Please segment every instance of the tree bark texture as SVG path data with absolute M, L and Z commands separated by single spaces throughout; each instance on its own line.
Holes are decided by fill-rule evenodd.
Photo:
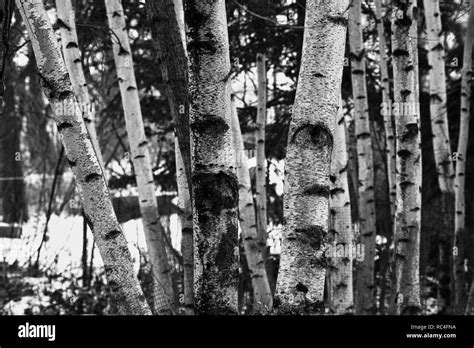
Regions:
M 230 94 L 228 79 L 231 67 L 230 63 L 225 4 L 224 0 L 185 0 L 185 17 L 188 28 L 188 49 L 190 72 L 190 91 L 191 97 L 190 118 L 194 231 L 194 284 L 195 308 L 198 313 L 213 314 L 236 314 L 238 309 L 237 300 L 239 258 L 238 237 L 238 182 L 235 170 L 235 159 L 232 149 Z
M 417 17 L 418 9 L 414 0 L 408 0 L 407 2 L 395 1 L 392 16 L 392 49 L 394 76 L 394 102 L 409 106 L 406 110 L 396 117 L 395 123 L 396 127 L 397 173 L 396 181 L 397 185 L 397 198 L 395 224 L 395 272 L 396 280 L 395 284 L 393 309 L 395 314 L 420 314 L 419 253 L 421 214 L 421 161 L 418 74 L 417 31 Z
M 396 164 L 395 141 L 395 137 L 393 125 L 393 119 L 391 110 L 387 109 L 391 102 L 388 63 L 389 58 L 387 54 L 387 46 L 384 28 L 382 10 L 382 5 L 381 0 L 375 0 L 377 23 L 377 27 L 379 42 L 380 61 L 382 98 L 383 108 L 388 111 L 383 114 L 384 120 L 384 125 L 386 144 L 387 177 L 388 181 L 391 218 L 391 224 L 393 227 L 393 221 L 395 214 L 396 192 Z
M 102 154 L 99 145 L 95 124 L 95 115 L 90 99 L 86 81 L 82 65 L 81 53 L 79 49 L 79 45 L 75 21 L 75 14 L 71 0 L 56 0 L 57 13 L 61 36 L 61 40 L 63 51 L 64 59 L 73 87 L 75 94 L 83 115 L 84 122 L 103 172 L 105 169 Z
M 114 214 L 107 187 L 96 155 L 87 133 L 81 113 L 58 45 L 57 40 L 41 0 L 17 0 L 16 4 L 27 27 L 34 51 L 43 90 L 51 104 L 54 111 L 54 118 L 65 149 L 67 159 L 75 176 L 76 181 L 83 191 L 84 207 L 85 214 L 104 262 L 106 275 L 114 299 L 121 314 L 151 314 L 133 268 L 131 257 L 125 238 Z
M 349 33 L 351 73 L 354 107 L 355 134 L 357 140 L 359 207 L 359 242 L 364 246 L 365 252 L 364 259 L 356 263 L 357 275 L 355 282 L 355 308 L 357 314 L 373 314 L 375 309 L 375 277 L 374 273 L 375 259 L 375 247 L 376 227 L 373 156 L 368 105 L 366 78 L 366 66 L 365 51 L 362 33 L 362 25 L 361 0 L 354 0 L 350 6 L 349 15 Z
M 348 0 L 322 0 L 307 2 L 302 59 L 294 107 L 290 126 L 286 159 L 284 199 L 284 222 L 280 268 L 277 283 L 277 294 L 281 313 L 300 313 L 313 312 L 320 305 L 323 298 L 327 261 L 324 256 L 325 247 L 327 243 L 330 187 L 329 183 L 330 161 L 340 96 L 347 21 Z
M 261 242 L 256 223 L 256 216 L 253 197 L 250 175 L 247 163 L 247 156 L 245 152 L 237 111 L 234 100 L 232 100 L 232 121 L 231 125 L 233 137 L 233 143 L 236 156 L 236 166 L 239 183 L 239 218 L 242 235 L 243 244 L 253 291 L 253 313 L 264 313 L 272 308 L 273 300 L 266 272 L 264 255 L 261 251 Z
M 267 225 L 267 206 L 266 183 L 266 175 L 267 171 L 265 151 L 265 143 L 266 113 L 267 90 L 266 67 L 266 59 L 265 54 L 257 53 L 257 59 L 258 101 L 257 114 L 255 135 L 256 147 L 256 185 L 255 189 L 256 193 L 256 212 L 257 230 L 259 238 L 260 250 L 261 248 L 265 260 L 266 259 Z
M 148 252 L 152 268 L 154 281 L 155 309 L 158 314 L 169 314 L 174 311 L 171 271 L 165 246 L 165 232 L 161 223 L 156 199 L 155 186 L 147 139 L 145 134 L 137 86 L 134 73 L 131 49 L 127 32 L 123 8 L 120 0 L 105 0 L 109 28 L 114 32 L 112 38 L 114 58 L 125 117 L 126 128 L 130 146 L 132 162 L 135 170 L 139 200 Z
M 353 238 L 351 212 L 347 172 L 348 164 L 346 145 L 344 114 L 341 103 L 337 124 L 334 136 L 334 147 L 331 160 L 330 189 L 330 228 L 329 232 L 330 242 L 330 253 L 328 277 L 329 283 L 329 295 L 330 311 L 335 314 L 339 315 L 352 313 L 354 308 L 353 289 Z
M 456 156 L 456 165 L 454 189 L 455 193 L 455 211 L 454 248 L 453 253 L 454 259 L 455 291 L 455 299 L 456 309 L 460 311 L 466 296 L 464 266 L 464 248 L 463 237 L 465 229 L 466 215 L 466 201 L 465 192 L 466 180 L 465 176 L 466 172 L 466 164 L 469 135 L 470 112 L 472 80 L 472 52 L 474 36 L 474 0 L 471 0 L 467 31 L 464 43 L 464 51 L 462 75 L 461 90 L 461 105 L 460 116 L 459 139 Z
M 182 10 L 182 2 L 178 0 L 157 0 L 155 1 L 146 1 L 146 8 L 152 32 L 154 46 L 157 52 L 157 57 L 162 76 L 165 91 L 170 107 L 171 114 L 175 123 L 175 129 L 179 142 L 181 154 L 185 167 L 189 188 L 191 181 L 190 133 L 189 128 L 189 106 L 188 83 L 188 63 L 186 55 L 186 46 L 182 44 L 184 41 L 181 34 L 184 23 L 180 23 L 180 15 L 176 14 Z

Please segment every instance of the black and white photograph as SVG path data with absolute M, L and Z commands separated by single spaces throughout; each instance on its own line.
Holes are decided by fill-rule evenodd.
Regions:
M 0 346 L 23 343 L 77 343 L 66 330 L 97 330 L 103 322 L 119 344 L 146 324 L 149 338 L 157 326 L 166 343 L 193 342 L 193 335 L 211 326 L 230 343 L 234 335 L 242 343 L 275 342 L 302 325 L 322 340 L 294 333 L 296 342 L 367 343 L 445 344 L 474 346 L 474 283 L 474 127 L 473 82 L 474 0 L 0 0 Z M 210 332 L 194 343 L 217 341 Z M 177 336 L 167 331 L 178 324 L 184 330 Z M 333 336 L 326 329 L 338 325 L 339 335 Z M 90 335 L 79 342 L 101 343 Z

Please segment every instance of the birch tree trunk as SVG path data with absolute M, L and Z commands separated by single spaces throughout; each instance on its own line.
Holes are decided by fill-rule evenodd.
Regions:
M 170 107 L 171 114 L 176 125 L 175 129 L 185 168 L 189 188 L 191 183 L 191 165 L 190 148 L 189 115 L 188 76 L 188 66 L 185 41 L 182 36 L 182 31 L 184 31 L 184 25 L 182 0 L 156 0 L 154 1 L 146 1 L 146 8 L 151 27 L 153 39 L 153 43 L 157 52 L 157 57 L 162 76 L 165 91 Z
M 250 175 L 247 163 L 247 157 L 245 150 L 235 103 L 232 96 L 231 106 L 232 108 L 232 120 L 231 125 L 233 137 L 233 144 L 236 155 L 236 162 L 237 174 L 239 182 L 239 217 L 242 234 L 242 238 L 244 249 L 253 289 L 253 313 L 264 313 L 272 308 L 273 300 L 266 272 L 264 255 L 261 251 L 261 243 L 256 224 L 256 219 Z
M 189 315 L 194 315 L 194 282 L 193 227 L 193 221 L 191 195 L 188 178 L 185 166 L 179 145 L 179 137 L 175 136 L 175 149 L 177 172 L 177 181 L 179 200 L 179 206 L 184 213 L 180 216 L 182 232 L 182 240 L 181 251 L 183 256 L 184 276 L 184 295 L 185 313 Z M 174 9 L 178 24 L 182 44 L 186 49 L 186 39 L 184 17 L 184 12 L 182 0 L 173 0 Z M 186 115 L 180 117 L 189 117 L 189 109 Z M 187 66 L 185 66 L 184 71 L 187 75 Z M 187 129 L 187 137 L 189 137 L 189 129 Z M 170 109 L 173 109 L 173 105 L 170 104 Z M 188 153 L 189 160 L 190 162 L 190 153 Z M 184 92 L 187 93 L 187 86 Z M 189 104 L 187 104 L 186 108 L 189 108 Z M 186 50 L 183 51 L 186 55 Z
M 264 259 L 266 259 L 267 229 L 267 206 L 266 183 L 266 175 L 267 171 L 265 151 L 266 106 L 267 94 L 266 63 L 266 59 L 265 54 L 259 53 L 257 55 L 258 100 L 258 104 L 255 135 L 256 147 L 256 212 L 257 232 L 258 232 L 260 248 L 262 252 Z
M 195 308 L 198 313 L 215 314 L 237 314 L 238 260 L 239 253 L 238 242 L 238 183 L 235 171 L 235 159 L 232 149 L 230 94 L 228 79 L 231 69 L 230 64 L 225 6 L 224 0 L 201 1 L 197 0 L 185 0 L 185 17 L 188 28 L 188 50 L 190 65 L 190 88 L 191 101 L 190 116 L 193 202 L 194 252 L 194 284 Z
M 193 278 L 194 270 L 193 247 L 193 223 L 192 206 L 187 179 L 185 171 L 184 164 L 178 142 L 180 142 L 176 136 L 175 141 L 176 169 L 177 175 L 178 199 L 178 205 L 182 212 L 181 213 L 180 218 L 182 235 L 181 248 L 181 252 L 183 257 L 184 289 L 184 299 L 185 313 L 188 315 L 194 315 L 194 309 Z
M 351 74 L 354 108 L 355 131 L 357 142 L 358 165 L 359 213 L 360 243 L 364 246 L 365 252 L 364 259 L 356 264 L 357 274 L 355 281 L 356 285 L 355 308 L 357 314 L 373 314 L 375 310 L 375 290 L 374 277 L 375 255 L 375 239 L 376 235 L 373 157 L 367 94 L 366 79 L 365 54 L 361 22 L 362 18 L 361 9 L 361 0 L 354 0 L 349 11 L 349 38 L 350 46 Z
M 390 89 L 388 66 L 388 62 L 389 58 L 387 54 L 387 47 L 384 28 L 382 10 L 382 5 L 381 0 L 375 0 L 376 13 L 377 19 L 377 28 L 379 41 L 380 63 L 382 90 L 382 97 L 383 109 L 387 111 L 383 113 L 386 144 L 387 177 L 388 178 L 389 194 L 391 218 L 392 223 L 391 224 L 393 227 L 393 220 L 395 215 L 396 193 L 396 165 L 395 142 L 395 138 L 393 125 L 392 113 L 388 106 L 391 106 Z
M 389 191 L 390 213 L 389 225 L 391 228 L 387 235 L 387 245 L 391 247 L 393 240 L 394 224 L 396 208 L 396 152 L 395 137 L 393 125 L 393 119 L 388 64 L 389 58 L 387 54 L 387 45 L 384 26 L 384 16 L 382 12 L 382 0 L 375 0 L 377 28 L 379 43 L 380 64 L 381 76 L 382 104 L 382 113 L 384 125 L 386 148 L 386 160 L 387 182 Z M 380 273 L 383 281 L 379 303 L 380 314 L 384 314 L 385 310 L 386 286 L 387 280 L 390 287 L 393 276 L 391 265 L 393 262 L 390 255 L 390 250 L 388 247 L 383 256 L 381 254 L 381 262 Z
M 394 292 L 396 301 L 393 305 L 395 314 L 420 314 L 419 253 L 421 214 L 421 163 L 418 76 L 417 29 L 417 9 L 415 0 L 409 0 L 405 3 L 401 2 L 394 2 L 392 18 L 392 49 L 394 76 L 394 101 L 399 105 L 401 112 L 396 117 L 396 133 L 397 197 L 395 227 L 395 271 L 396 279 Z
M 133 66 L 132 55 L 125 22 L 124 12 L 120 0 L 105 0 L 106 8 L 109 25 L 114 34 L 112 38 L 114 57 L 125 116 L 125 120 L 134 168 L 135 168 L 140 209 L 143 221 L 146 242 L 155 283 L 154 289 L 155 309 L 159 314 L 169 314 L 174 311 L 173 298 L 174 300 L 171 276 L 171 268 L 169 264 L 165 247 L 165 232 L 160 222 L 151 163 L 147 139 L 145 134 L 138 93 Z
M 75 14 L 73 9 L 71 0 L 56 0 L 57 15 L 60 29 L 63 52 L 65 62 L 72 84 L 76 98 L 82 111 L 84 122 L 103 172 L 105 169 L 95 126 L 95 117 L 90 99 L 83 69 L 82 64 L 81 53 L 79 47 L 75 21 Z
M 121 314 L 137 314 L 142 315 L 151 313 L 133 269 L 130 252 L 120 226 L 115 216 L 101 168 L 86 130 L 78 104 L 75 98 L 72 86 L 55 35 L 44 7 L 42 0 L 17 0 L 16 4 L 27 27 L 35 55 L 43 91 L 52 105 L 55 121 L 65 149 L 67 159 L 74 174 L 76 182 L 82 188 L 84 203 L 84 212 L 104 262 L 106 275 L 114 300 L 118 307 Z
M 352 273 L 353 259 L 353 255 L 352 251 L 353 241 L 351 210 L 347 173 L 348 163 L 346 144 L 344 114 L 341 102 L 339 110 L 339 117 L 334 136 L 334 147 L 331 160 L 331 170 L 330 179 L 331 183 L 330 198 L 330 227 L 329 270 L 328 274 L 329 286 L 329 299 L 331 312 L 335 314 L 348 314 L 353 312 L 353 277 Z
M 456 308 L 459 312 L 465 301 L 465 295 L 464 258 L 464 251 L 463 236 L 465 229 L 466 212 L 465 201 L 465 180 L 467 151 L 469 136 L 469 132 L 472 78 L 472 52 L 474 36 L 474 0 L 470 0 L 470 6 L 468 23 L 464 46 L 464 51 L 462 75 L 461 90 L 461 105 L 460 116 L 459 139 L 456 157 L 456 173 L 454 186 L 455 196 L 455 219 L 454 242 L 454 272 L 456 280 L 456 285 L 455 298 Z
M 445 65 L 445 53 L 444 44 L 445 40 L 442 29 L 441 17 L 439 0 L 424 0 L 428 48 L 429 75 L 430 97 L 430 111 L 434 158 L 437 170 L 438 182 L 442 196 L 442 209 L 441 213 L 444 217 L 444 224 L 439 235 L 439 277 L 438 306 L 445 307 L 449 304 L 450 271 L 451 245 L 454 211 L 453 182 L 455 174 L 452 160 L 446 103 L 447 99 Z M 462 281 L 455 273 L 455 287 Z
M 284 194 L 284 212 L 285 222 L 282 237 L 282 248 L 277 287 L 281 313 L 307 312 L 314 313 L 323 299 L 326 261 L 324 257 L 324 249 L 327 242 L 329 210 L 329 184 L 330 162 L 336 120 L 340 97 L 347 18 L 348 0 L 317 1 L 307 1 L 302 59 L 292 119 L 290 125 L 286 161 L 286 174 Z

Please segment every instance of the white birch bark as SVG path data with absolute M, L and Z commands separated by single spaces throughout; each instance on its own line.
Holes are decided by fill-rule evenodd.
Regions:
M 265 54 L 257 53 L 257 60 L 258 100 L 256 127 L 255 133 L 256 151 L 256 185 L 255 189 L 256 193 L 256 211 L 257 231 L 258 231 L 260 247 L 265 259 L 266 257 L 267 227 L 267 206 L 266 183 L 266 173 L 265 140 L 266 116 L 267 85 L 266 72 L 266 59 Z
M 330 179 L 331 183 L 330 200 L 329 204 L 330 210 L 330 228 L 329 232 L 330 240 L 328 277 L 329 283 L 329 295 L 330 311 L 335 314 L 348 314 L 353 312 L 353 307 L 354 303 L 353 298 L 353 240 L 351 210 L 347 173 L 348 163 L 346 144 L 344 114 L 341 102 L 339 113 L 339 117 L 336 128 L 334 138 L 334 147 L 331 160 L 331 172 Z
M 32 44 L 41 80 L 41 84 L 43 91 L 52 105 L 55 121 L 65 149 L 65 153 L 75 177 L 76 183 L 82 188 L 84 212 L 104 262 L 106 275 L 114 299 L 121 314 L 151 314 L 136 276 L 134 272 L 130 253 L 120 225 L 117 221 L 108 193 L 108 189 L 102 173 L 100 165 L 85 127 L 81 112 L 73 91 L 72 85 L 58 45 L 57 40 L 44 7 L 42 0 L 17 0 L 16 4 L 26 25 Z
M 296 95 L 292 118 L 290 125 L 285 169 L 284 212 L 285 223 L 282 235 L 282 246 L 280 268 L 277 283 L 277 295 L 279 299 L 279 309 L 281 313 L 307 312 L 314 313 L 323 299 L 324 286 L 327 262 L 324 256 L 328 230 L 330 157 L 332 151 L 335 126 L 340 96 L 346 32 L 348 0 L 307 1 L 302 58 Z
M 442 192 L 453 192 L 454 170 L 451 153 L 446 102 L 447 98 L 446 85 L 444 37 L 441 20 L 441 15 L 439 7 L 439 0 L 424 0 L 425 15 L 427 32 L 428 50 L 428 61 L 431 68 L 429 71 L 430 103 L 430 108 L 431 124 L 433 139 L 433 148 L 438 177 L 438 182 Z
M 399 109 L 405 110 L 395 118 L 396 132 L 397 197 L 395 227 L 395 272 L 396 280 L 395 284 L 393 309 L 395 314 L 420 314 L 419 252 L 421 215 L 421 160 L 418 77 L 417 24 L 417 9 L 415 0 L 409 0 L 405 3 L 395 1 L 392 16 L 392 49 L 394 76 L 394 101 L 402 106 L 408 106 Z
M 266 272 L 264 255 L 261 251 L 260 238 L 258 233 L 250 175 L 247 163 L 247 156 L 245 152 L 236 106 L 232 95 L 232 100 L 231 104 L 232 110 L 232 120 L 231 125 L 233 137 L 233 144 L 236 157 L 236 166 L 239 183 L 239 218 L 242 234 L 242 240 L 253 289 L 253 297 L 254 301 L 253 308 L 253 313 L 264 313 L 268 311 L 272 308 L 273 300 Z
M 358 165 L 359 215 L 360 243 L 364 246 L 365 252 L 364 259 L 356 264 L 357 274 L 355 281 L 356 285 L 355 308 L 357 314 L 373 314 L 375 310 L 375 277 L 374 273 L 375 259 L 375 241 L 376 233 L 373 155 L 370 128 L 366 80 L 366 66 L 365 51 L 362 33 L 362 25 L 361 0 L 354 0 L 349 11 L 349 31 L 351 74 L 354 108 L 355 131 L 357 142 Z
M 158 314 L 168 314 L 174 310 L 173 300 L 174 298 L 171 277 L 171 268 L 169 264 L 165 247 L 165 232 L 160 222 L 151 163 L 147 139 L 145 134 L 138 93 L 133 66 L 132 54 L 126 26 L 123 8 L 120 0 L 106 0 L 105 4 L 109 26 L 113 33 L 112 40 L 114 57 L 124 112 L 127 132 L 130 145 L 132 163 L 135 168 L 140 209 L 143 223 L 147 247 L 155 283 L 154 289 L 155 293 L 155 309 Z
M 456 165 L 454 189 L 455 193 L 455 219 L 454 242 L 454 272 L 456 279 L 455 301 L 458 311 L 465 301 L 464 276 L 464 246 L 462 242 L 463 236 L 465 230 L 466 212 L 465 202 L 466 203 L 465 191 L 466 177 L 465 179 L 467 153 L 469 137 L 471 95 L 472 81 L 472 52 L 474 36 L 474 0 L 470 0 L 468 25 L 464 45 L 464 51 L 462 75 L 461 90 L 461 104 L 460 117 L 459 138 L 456 156 Z
M 56 0 L 57 13 L 61 36 L 61 40 L 64 58 L 76 97 L 82 111 L 84 122 L 103 172 L 105 170 L 102 156 L 99 145 L 95 124 L 95 116 L 90 99 L 86 81 L 82 65 L 81 54 L 77 34 L 75 20 L 75 14 L 73 9 L 71 0 Z
M 193 204 L 194 252 L 194 295 L 196 312 L 208 314 L 237 314 L 238 259 L 239 255 L 238 240 L 238 183 L 235 171 L 235 159 L 232 149 L 230 94 L 228 79 L 231 68 L 230 64 L 225 4 L 224 0 L 201 1 L 197 0 L 185 0 L 185 17 L 187 26 L 188 50 L 190 69 L 189 87 L 191 96 L 190 118 Z
M 447 102 L 445 63 L 445 38 L 442 27 L 439 0 L 424 0 L 424 6 L 427 34 L 428 63 L 430 67 L 429 74 L 430 102 L 430 113 L 434 156 L 438 178 L 438 182 L 442 195 L 441 214 L 445 217 L 438 236 L 439 240 L 439 265 L 438 308 L 445 309 L 450 299 L 450 262 L 450 255 L 453 232 L 454 205 L 453 194 L 453 183 L 455 175 L 451 152 L 446 101 Z M 455 280 L 459 278 L 455 275 Z

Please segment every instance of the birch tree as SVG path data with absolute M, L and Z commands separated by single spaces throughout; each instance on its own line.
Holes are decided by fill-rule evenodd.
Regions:
M 132 55 L 128 37 L 123 8 L 120 0 L 106 0 L 105 4 L 109 26 L 114 34 L 112 40 L 114 57 L 124 112 L 127 132 L 130 145 L 132 162 L 135 168 L 140 209 L 142 217 L 146 242 L 154 279 L 154 290 L 155 310 L 160 314 L 168 314 L 173 312 L 173 291 L 171 277 L 171 268 L 168 261 L 165 245 L 165 232 L 160 222 L 151 163 L 147 139 L 145 134 L 138 93 L 133 66 Z
M 193 239 L 193 220 L 192 211 L 191 192 L 188 183 L 188 177 L 185 164 L 181 152 L 179 144 L 179 137 L 175 135 L 175 148 L 177 175 L 177 180 L 178 194 L 179 198 L 178 203 L 182 211 L 180 218 L 181 224 L 182 238 L 181 251 L 183 256 L 184 296 L 185 313 L 189 315 L 194 315 L 194 272 Z M 186 48 L 186 39 L 184 17 L 184 12 L 182 0 L 173 0 L 175 15 L 178 23 L 181 40 L 184 48 Z M 175 117 L 189 117 L 189 110 L 183 115 Z M 173 110 L 175 105 L 170 101 L 170 109 Z M 187 77 L 187 66 L 185 66 L 183 72 Z M 187 94 L 187 79 L 186 82 L 186 89 L 183 94 Z M 189 129 L 187 129 L 186 135 L 189 139 Z M 190 167 L 190 154 L 188 151 L 189 165 Z M 189 103 L 185 106 L 189 109 Z M 186 54 L 186 49 L 182 53 Z
M 399 314 L 420 314 L 419 253 L 421 214 L 421 163 L 418 76 L 417 27 L 416 15 L 417 9 L 415 0 L 408 0 L 407 2 L 395 1 L 392 16 L 392 46 L 394 85 L 394 102 L 403 107 L 395 120 L 396 130 L 397 199 L 395 225 L 395 270 L 396 280 L 394 292 L 396 301 L 393 305 L 394 313 Z
M 463 236 L 465 228 L 466 214 L 465 202 L 466 203 L 465 191 L 466 177 L 465 179 L 467 153 L 469 136 L 471 95 L 472 81 L 472 52 L 474 36 L 474 0 L 470 0 L 468 24 L 464 44 L 463 66 L 461 84 L 461 105 L 460 116 L 459 139 L 456 157 L 456 165 L 454 189 L 455 191 L 455 213 L 454 248 L 453 252 L 455 283 L 455 303 L 457 311 L 461 312 L 463 306 L 466 300 L 465 280 L 464 271 L 464 253 Z
M 75 14 L 73 9 L 71 0 L 56 0 L 56 6 L 57 10 L 58 22 L 60 29 L 63 52 L 65 62 L 72 84 L 76 98 L 82 111 L 84 122 L 94 148 L 96 154 L 102 169 L 105 170 L 102 156 L 99 145 L 95 124 L 95 117 L 89 95 L 82 64 L 81 53 L 79 49 L 79 45 L 76 28 L 75 19 Z
M 146 8 L 152 31 L 153 42 L 157 52 L 158 60 L 172 117 L 176 124 L 175 149 L 179 203 L 181 210 L 180 218 L 182 235 L 181 250 L 183 256 L 184 270 L 184 302 L 186 314 L 194 314 L 193 295 L 193 231 L 191 197 L 190 187 L 191 179 L 190 169 L 189 120 L 188 79 L 184 14 L 182 0 L 161 0 L 157 1 L 146 1 Z
M 384 125 L 386 144 L 386 152 L 387 174 L 388 181 L 391 219 L 392 221 L 395 214 L 396 192 L 396 165 L 395 142 L 392 113 L 390 109 L 391 102 L 388 63 L 389 58 L 387 54 L 387 46 L 384 27 L 382 11 L 382 5 L 381 0 L 375 0 L 376 13 L 377 19 L 377 28 L 379 43 L 380 64 L 381 78 L 382 86 L 381 84 L 383 109 Z M 393 220 L 391 225 L 393 226 Z
M 265 146 L 266 111 L 267 87 L 265 54 L 259 53 L 257 55 L 257 68 L 258 90 L 258 101 L 256 125 L 255 135 L 256 147 L 256 182 L 255 186 L 256 196 L 256 212 L 257 230 L 259 238 L 260 247 L 264 256 L 264 260 L 266 258 L 267 226 L 267 210 L 266 177 L 267 169 L 266 165 Z
M 189 88 L 191 97 L 190 118 L 193 204 L 194 252 L 194 288 L 195 308 L 198 313 L 216 314 L 237 313 L 238 260 L 239 253 L 238 242 L 238 183 L 235 171 L 235 163 L 232 147 L 230 95 L 229 77 L 231 68 L 230 64 L 225 4 L 224 0 L 201 1 L 197 0 L 185 0 L 185 18 L 187 25 L 188 50 L 190 71 L 190 83 Z
M 251 279 L 253 292 L 253 313 L 264 313 L 272 308 L 273 300 L 266 272 L 264 255 L 261 251 L 261 243 L 256 224 L 256 217 L 252 189 L 250 175 L 247 163 L 247 157 L 245 150 L 235 103 L 232 96 L 231 106 L 232 116 L 231 124 L 233 139 L 233 145 L 236 156 L 236 166 L 239 185 L 239 218 L 242 236 L 243 245 Z
M 329 286 L 329 300 L 331 312 L 335 314 L 345 314 L 352 313 L 354 304 L 353 297 L 353 252 L 352 254 L 353 239 L 351 213 L 347 172 L 348 164 L 346 145 L 344 114 L 341 102 L 339 110 L 339 115 L 334 136 L 334 148 L 332 154 L 331 162 L 330 187 L 330 227 L 329 270 L 328 274 Z
M 277 295 L 279 299 L 282 313 L 309 310 L 323 300 L 326 261 L 324 257 L 324 249 L 327 242 L 329 202 L 329 181 L 330 163 L 342 78 L 347 17 L 348 0 L 312 2 L 307 2 L 302 58 L 294 107 L 289 131 L 285 173 L 284 204 L 284 215 L 285 221 L 282 237 L 282 247 L 279 273 L 277 283 Z
M 63 144 L 68 162 L 74 174 L 76 180 L 83 193 L 83 203 L 85 216 L 92 231 L 104 263 L 106 276 L 114 300 L 121 314 L 136 314 L 143 315 L 151 313 L 133 269 L 130 253 L 120 225 L 116 219 L 99 162 L 87 133 L 79 106 L 75 98 L 72 85 L 58 45 L 56 37 L 43 4 L 42 0 L 17 0 L 16 4 L 26 25 L 33 48 L 43 91 L 51 104 L 54 114 L 54 119 Z
M 354 0 L 349 11 L 349 33 L 351 73 L 355 120 L 355 131 L 357 142 L 358 165 L 359 217 L 360 243 L 365 247 L 365 258 L 357 264 L 356 291 L 355 304 L 357 314 L 372 314 L 375 308 L 374 291 L 375 291 L 374 276 L 375 254 L 375 211 L 374 178 L 372 142 L 371 140 L 366 81 L 365 51 L 362 33 L 362 27 L 361 0 Z
M 185 171 L 188 181 L 188 187 L 191 183 L 191 170 L 190 147 L 189 122 L 188 70 L 188 64 L 186 54 L 186 46 L 182 36 L 184 25 L 182 21 L 182 15 L 183 7 L 182 0 L 158 0 L 154 1 L 146 1 L 146 8 L 152 32 L 154 46 L 157 52 L 157 58 L 162 77 L 166 95 L 170 106 L 171 114 L 176 125 L 175 129 L 182 158 L 184 163 Z
M 438 306 L 442 308 L 449 303 L 450 269 L 450 257 L 454 210 L 453 183 L 455 174 L 452 160 L 446 103 L 447 99 L 445 64 L 445 50 L 444 46 L 445 38 L 443 34 L 439 0 L 424 0 L 424 6 L 427 32 L 429 72 L 430 104 L 430 114 L 434 157 L 437 170 L 438 182 L 442 196 L 441 213 L 444 217 L 444 225 L 439 233 L 439 279 Z

